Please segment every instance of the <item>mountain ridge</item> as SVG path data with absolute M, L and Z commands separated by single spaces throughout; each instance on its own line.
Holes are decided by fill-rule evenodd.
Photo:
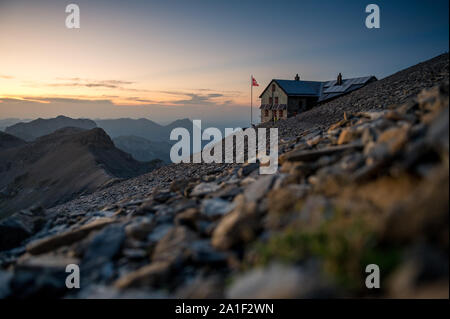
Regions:
M 117 179 L 124 179 L 143 174 L 158 166 L 158 162 L 146 163 L 136 161 L 128 154 L 116 148 L 109 136 L 100 127 L 89 130 L 67 127 L 38 138 L 34 141 L 14 147 L 0 150 L 0 172 L 1 178 L 0 187 L 2 191 L 0 199 L 0 212 L 4 215 L 23 208 L 40 205 L 46 207 L 69 200 L 76 194 L 85 192 L 89 193 Z
M 22 122 L 6 127 L 5 132 L 9 134 L 20 138 L 26 141 L 31 141 L 37 138 L 51 133 L 59 129 L 66 127 L 77 127 L 85 129 L 91 129 L 97 127 L 96 123 L 94 121 L 87 119 L 74 119 L 61 115 L 60 115 L 55 118 L 45 119 L 39 118 L 35 120 L 28 122 Z

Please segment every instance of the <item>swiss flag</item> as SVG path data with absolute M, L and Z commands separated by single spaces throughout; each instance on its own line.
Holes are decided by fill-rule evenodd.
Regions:
M 254 77 L 252 75 L 252 86 L 259 86 L 259 85 Z

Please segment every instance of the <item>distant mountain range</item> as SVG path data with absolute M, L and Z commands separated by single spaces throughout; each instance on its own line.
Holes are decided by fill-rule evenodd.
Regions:
M 145 173 L 170 161 L 170 150 L 175 141 L 170 141 L 170 133 L 173 128 L 182 127 L 192 132 L 192 122 L 188 119 L 178 120 L 167 125 L 161 125 L 147 119 L 116 119 L 106 120 L 74 119 L 64 116 L 48 119 L 38 119 L 31 121 L 17 123 L 17 119 L 5 119 L 2 123 L 12 123 L 0 135 L 0 217 L 21 209 L 38 205 L 50 207 L 68 200 L 79 194 L 92 192 L 117 180 L 136 176 Z
M 137 161 L 128 154 L 116 148 L 113 142 L 103 129 L 97 128 L 86 130 L 78 128 L 68 127 L 39 138 L 32 142 L 27 142 L 6 133 L 0 134 L 0 217 L 21 209 L 37 205 L 48 207 L 64 202 L 82 193 L 88 193 L 110 184 L 118 179 L 128 178 L 140 175 L 160 166 L 160 161 L 145 163 Z
M 170 163 L 170 151 L 172 144 L 162 141 L 151 141 L 142 137 L 136 136 L 120 136 L 113 139 L 113 141 L 116 147 L 132 155 L 136 160 L 143 161 L 150 161 L 155 159 L 159 159 L 166 163 Z
M 89 130 L 97 127 L 97 125 L 94 121 L 87 119 L 73 119 L 68 117 L 62 116 L 57 116 L 59 117 L 48 119 L 43 119 L 39 118 L 30 122 L 23 122 L 15 124 L 6 128 L 4 132 L 13 135 L 26 141 L 32 141 L 39 137 L 49 134 L 59 129 L 67 127 L 75 127 Z
M 67 127 L 75 127 L 89 130 L 98 127 L 102 128 L 113 140 L 117 148 L 130 154 L 137 160 L 142 161 L 147 161 L 159 159 L 167 163 L 170 161 L 170 148 L 176 141 L 170 141 L 170 133 L 173 128 L 182 127 L 192 133 L 192 122 L 188 119 L 177 120 L 167 125 L 161 125 L 150 120 L 146 119 L 128 119 L 130 118 L 98 120 L 94 121 L 89 119 L 74 119 L 64 116 L 57 116 L 59 117 L 48 119 L 37 119 L 32 121 L 16 123 L 17 119 L 9 119 L 4 123 L 14 123 L 13 125 L 6 127 L 5 132 L 28 142 L 33 141 L 40 137 L 47 135 L 57 130 Z
M 22 122 L 28 122 L 32 120 L 28 119 L 10 118 L 3 118 L 5 119 L 0 119 L 0 131 L 4 131 L 8 126 L 11 126 L 17 123 Z
M 173 128 L 180 127 L 186 128 L 190 133 L 192 130 L 192 121 L 188 119 L 177 120 L 165 126 L 159 124 L 147 119 L 135 119 L 124 118 L 120 119 L 116 119 L 96 120 L 97 125 L 105 130 L 106 133 L 113 138 L 121 136 L 135 136 L 144 138 L 151 141 L 162 141 L 170 143 L 170 133 Z

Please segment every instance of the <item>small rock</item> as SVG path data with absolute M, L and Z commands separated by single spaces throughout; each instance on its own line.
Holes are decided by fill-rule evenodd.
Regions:
M 391 154 L 394 154 L 401 150 L 408 140 L 408 135 L 409 127 L 408 126 L 404 127 L 397 127 L 388 129 L 381 133 L 376 143 L 382 143 L 386 144 Z
M 153 229 L 151 233 L 149 234 L 148 239 L 151 242 L 155 242 L 155 243 L 162 239 L 173 227 L 173 225 L 166 223 L 159 225 Z
M 44 225 L 45 221 L 42 211 L 21 211 L 23 212 L 16 213 L 0 221 L 0 251 L 16 247 L 24 240 L 41 229 Z
M 182 226 L 176 226 L 167 232 L 165 236 L 158 242 L 154 250 L 152 258 L 153 261 L 159 261 L 159 260 L 172 262 L 170 263 L 178 265 L 185 261 L 190 255 L 190 246 L 193 241 L 197 239 L 197 235 L 186 227 Z
M 363 148 L 362 144 L 357 143 L 355 144 L 343 145 L 324 148 L 319 150 L 299 150 L 301 151 L 295 150 L 291 151 L 280 156 L 279 161 L 282 165 L 286 161 L 314 161 L 320 158 L 320 157 L 330 155 L 347 151 L 352 151 L 359 150 Z
M 237 207 L 230 213 L 224 216 L 213 232 L 211 242 L 214 248 L 225 250 L 229 249 L 238 244 L 243 242 L 247 242 L 255 238 L 257 232 L 260 226 L 260 217 L 256 212 L 256 203 L 252 202 L 246 203 L 242 197 L 238 196 L 238 200 Z
M 377 135 L 374 129 L 368 127 L 366 128 L 365 128 L 362 134 L 361 140 L 364 145 L 365 145 L 371 142 L 375 142 L 377 138 Z
M 247 164 L 241 167 L 238 171 L 238 176 L 241 178 L 248 176 L 251 173 L 257 169 L 258 169 L 259 165 L 258 163 L 247 163 Z
M 197 240 L 193 242 L 190 246 L 192 253 L 192 258 L 193 262 L 200 264 L 225 264 L 226 260 L 226 256 L 224 253 L 214 250 L 210 243 L 210 241 L 205 239 L 206 240 Z
M 348 128 L 345 129 L 344 128 L 339 136 L 337 143 L 339 145 L 346 144 L 354 140 L 357 136 L 357 135 L 352 129 Z
M 112 263 L 113 258 L 117 256 L 119 253 L 126 236 L 125 235 L 124 227 L 121 225 L 110 225 L 95 235 L 89 244 L 84 255 L 80 269 L 81 270 L 84 282 L 97 282 L 111 279 L 114 274 L 114 266 Z
M 228 213 L 232 210 L 234 209 L 235 205 L 232 203 L 222 199 L 218 198 L 213 198 L 211 199 L 206 199 L 202 201 L 201 208 L 201 213 L 209 217 L 214 218 L 219 217 Z
M 153 194 L 153 200 L 159 203 L 164 203 L 174 196 L 174 194 L 167 190 L 163 190 L 165 191 L 155 191 Z
M 155 285 L 164 283 L 167 279 L 170 273 L 170 263 L 165 261 L 156 261 L 135 271 L 125 275 L 119 278 L 114 284 L 115 287 L 119 289 L 154 286 Z
M 143 240 L 146 239 L 155 226 L 155 224 L 152 218 L 144 217 L 142 218 L 135 218 L 137 219 L 125 227 L 125 231 L 127 235 L 128 236 L 139 240 Z
M 94 237 L 90 243 L 84 256 L 83 261 L 84 263 L 88 262 L 91 263 L 95 260 L 109 260 L 116 256 L 119 252 L 125 238 L 125 233 L 123 225 L 110 225 L 102 230 L 97 234 Z
M 135 260 L 143 259 L 148 257 L 147 251 L 143 249 L 135 248 L 125 248 L 127 249 L 123 249 L 122 253 L 125 257 L 130 259 Z
M 69 245 L 84 238 L 91 232 L 102 228 L 114 222 L 114 220 L 110 218 L 100 218 L 90 223 L 85 225 L 84 225 L 79 228 L 49 237 L 34 241 L 27 245 L 26 248 L 29 253 L 35 255 L 45 253 L 51 251 L 60 247 Z
M 214 192 L 220 189 L 220 186 L 217 184 L 213 182 L 209 182 L 211 183 L 201 183 L 196 186 L 195 186 L 190 195 L 193 196 L 202 196 L 212 192 Z
M 246 188 L 244 192 L 244 195 L 247 201 L 253 202 L 257 202 L 258 201 L 265 196 L 266 193 L 268 192 L 272 185 L 274 181 L 275 177 L 274 175 L 268 175 L 260 177 L 258 179 L 247 187 Z

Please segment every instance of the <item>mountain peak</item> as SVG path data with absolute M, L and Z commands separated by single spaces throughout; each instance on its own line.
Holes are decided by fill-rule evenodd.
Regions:
M 5 132 L 20 138 L 26 141 L 31 141 L 37 138 L 42 136 L 47 135 L 59 129 L 66 127 L 77 127 L 83 129 L 92 129 L 98 126 L 96 124 L 94 121 L 87 119 L 74 119 L 61 115 L 55 118 L 45 119 L 38 119 L 30 122 L 22 123 L 18 123 L 14 125 L 10 126 L 5 129 Z

